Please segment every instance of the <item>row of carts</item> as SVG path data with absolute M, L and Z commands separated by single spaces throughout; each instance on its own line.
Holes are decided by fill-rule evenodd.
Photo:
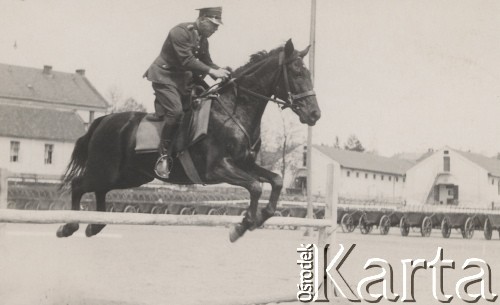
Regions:
M 341 226 L 343 232 L 353 232 L 357 227 L 362 234 L 368 234 L 376 227 L 382 236 L 388 234 L 391 228 L 398 228 L 402 236 L 408 236 L 411 231 L 417 231 L 424 237 L 430 236 L 433 229 L 440 229 L 443 238 L 449 238 L 453 229 L 460 231 L 463 238 L 468 239 L 472 238 L 476 230 L 482 230 L 484 234 L 484 239 L 491 240 L 494 230 L 498 230 L 500 238 L 500 211 L 492 210 L 473 209 L 454 207 L 447 207 L 426 205 L 410 206 L 359 206 L 353 205 L 338 208 L 338 222 Z

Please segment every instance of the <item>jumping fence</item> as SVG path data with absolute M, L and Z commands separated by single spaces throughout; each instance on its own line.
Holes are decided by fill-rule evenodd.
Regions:
M 115 213 L 87 211 L 56 211 L 52 210 L 38 211 L 8 209 L 7 196 L 8 178 L 15 176 L 4 169 L 0 169 L 0 238 L 5 232 L 5 223 L 50 224 L 77 222 L 82 223 L 91 223 L 129 225 L 185 226 L 221 226 L 237 224 L 241 221 L 241 216 L 211 215 L 182 215 L 160 214 Z M 338 196 L 338 190 L 334 187 L 333 178 L 333 165 L 329 164 L 327 175 L 327 193 L 324 219 L 285 217 L 274 217 L 266 221 L 266 225 L 279 226 L 290 226 L 308 228 L 314 228 L 318 230 L 318 247 L 322 247 L 326 244 L 334 244 L 335 242 Z M 297 301 L 296 295 L 281 294 L 272 296 L 258 296 L 245 300 L 235 300 L 230 303 L 243 305 L 258 304 L 264 304 Z

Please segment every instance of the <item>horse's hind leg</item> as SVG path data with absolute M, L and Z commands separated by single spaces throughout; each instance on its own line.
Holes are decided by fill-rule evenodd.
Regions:
M 105 198 L 106 198 L 107 190 L 105 191 L 97 191 L 95 192 L 96 202 L 96 210 L 99 211 L 104 212 L 106 211 Z M 90 237 L 95 235 L 99 233 L 106 225 L 107 224 L 89 224 L 86 229 L 85 233 L 87 237 Z
M 80 202 L 82 197 L 85 192 L 83 186 L 83 177 L 77 177 L 72 180 L 71 185 L 71 190 L 72 210 L 79 211 L 80 209 Z M 60 226 L 56 233 L 57 237 L 68 237 L 72 235 L 76 231 L 80 228 L 78 223 L 67 223 L 67 224 Z

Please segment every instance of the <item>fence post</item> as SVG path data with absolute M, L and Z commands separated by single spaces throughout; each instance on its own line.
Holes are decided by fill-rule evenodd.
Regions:
M 332 223 L 332 227 L 328 228 L 322 228 L 319 230 L 318 243 L 319 249 L 324 249 L 325 245 L 328 243 L 330 248 L 335 248 L 336 240 L 336 232 L 338 200 L 338 186 L 334 178 L 334 164 L 327 164 L 326 191 L 325 214 L 325 219 L 329 219 Z M 335 292 L 330 282 L 328 288 L 327 294 L 329 299 L 335 298 Z M 328 263 L 333 258 L 332 251 L 328 251 L 329 254 L 327 258 Z M 329 279 L 327 278 L 323 280 L 329 281 Z
M 8 187 L 8 182 L 7 180 L 8 176 L 8 172 L 6 169 L 0 168 L 0 211 L 3 209 L 7 209 L 8 207 L 7 196 L 8 192 L 7 185 Z M 5 228 L 6 224 L 2 223 L 0 223 L 0 239 L 4 237 L 5 233 Z
M 7 185 L 8 171 L 5 169 L 0 168 L 0 209 L 7 209 L 8 205 L 7 200 Z

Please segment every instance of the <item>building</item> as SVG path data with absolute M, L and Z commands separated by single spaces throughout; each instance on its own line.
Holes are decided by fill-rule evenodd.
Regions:
M 500 160 L 469 152 L 464 152 L 447 147 L 437 151 L 429 151 L 412 161 L 405 160 L 400 158 L 388 158 L 370 154 L 337 149 L 325 146 L 313 145 L 312 150 L 312 194 L 322 196 L 326 195 L 327 166 L 332 163 L 334 171 L 334 180 L 337 184 L 340 202 L 350 202 L 405 203 L 411 205 L 420 205 L 425 204 L 459 206 L 459 207 L 488 209 L 500 207 Z M 307 175 L 305 165 L 305 150 L 299 149 L 290 154 L 284 181 L 288 193 L 305 193 L 307 182 Z
M 320 145 L 312 145 L 312 195 L 322 196 L 326 194 L 327 165 L 332 163 L 334 171 L 334 183 L 338 183 L 339 197 L 348 200 L 385 202 L 390 203 L 401 202 L 404 190 L 406 170 L 414 164 L 410 161 L 384 157 L 372 154 L 338 149 Z M 285 175 L 284 183 L 288 188 L 288 192 L 299 192 L 305 189 L 306 184 L 305 151 L 301 148 L 290 155 L 291 164 L 287 166 L 290 170 Z
M 446 147 L 446 148 L 428 154 L 406 172 L 406 183 L 404 196 L 408 203 L 421 204 L 454 205 L 476 208 L 490 208 L 500 205 L 500 160 L 469 152 L 463 152 Z
M 78 70 L 74 73 L 69 73 L 53 71 L 51 66 L 45 66 L 41 69 L 0 64 L 0 168 L 5 168 L 12 172 L 29 176 L 58 176 L 63 173 L 71 155 L 75 141 L 84 134 L 87 126 L 93 119 L 106 113 L 109 105 L 85 76 L 85 70 Z

